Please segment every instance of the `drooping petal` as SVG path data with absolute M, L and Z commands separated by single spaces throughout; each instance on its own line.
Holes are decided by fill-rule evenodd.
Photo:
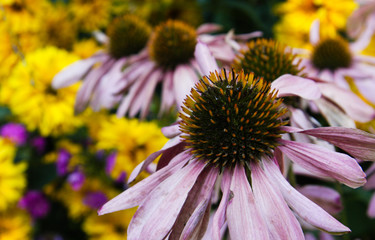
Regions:
M 136 212 L 131 221 L 128 228 L 128 234 L 127 236 L 129 240 L 138 239 L 162 239 L 167 235 L 174 223 L 187 197 L 190 190 L 193 186 L 197 178 L 205 166 L 205 163 L 201 161 L 195 161 L 197 162 L 192 162 L 183 168 L 179 170 L 159 184 L 145 199 Z
M 135 180 L 135 179 L 139 174 L 142 171 L 153 161 L 161 154 L 165 152 L 166 150 L 174 147 L 180 143 L 181 142 L 178 136 L 177 137 L 170 139 L 162 148 L 162 149 L 151 154 L 143 161 L 135 167 L 130 176 L 129 175 L 128 183 L 130 183 Z
M 314 101 L 320 112 L 325 118 L 331 127 L 332 126 L 338 126 L 342 127 L 355 128 L 355 121 L 338 107 L 338 106 L 327 99 L 323 98 Z
M 188 197 L 183 206 L 180 214 L 177 219 L 175 223 L 171 234 L 170 235 L 170 239 L 192 239 L 188 237 L 193 236 L 195 232 L 197 232 L 202 224 L 203 218 L 211 200 L 212 191 L 218 175 L 219 173 L 218 169 L 214 168 L 209 168 L 202 171 L 195 184 L 191 190 Z
M 232 197 L 229 201 L 227 208 L 227 220 L 231 239 L 241 240 L 244 239 L 269 239 L 269 235 L 267 227 L 261 214 L 258 209 L 243 166 L 239 164 L 237 164 L 234 170 L 230 188 L 231 193 Z
M 82 79 L 83 76 L 87 74 L 87 73 L 92 67 L 95 63 L 105 60 L 106 56 L 102 54 L 98 54 L 86 59 L 77 61 L 70 65 L 66 67 L 61 71 L 57 74 L 54 77 L 51 84 L 54 89 L 64 88 L 65 87 L 69 86 Z
M 210 33 L 214 32 L 219 31 L 222 29 L 222 26 L 218 24 L 210 23 L 205 23 L 207 24 L 202 24 L 201 27 L 200 25 L 196 31 L 197 35 L 205 34 L 206 33 Z
M 307 170 L 320 176 L 331 177 L 350 187 L 355 188 L 362 186 L 366 183 L 365 174 L 358 164 L 356 160 L 345 154 L 332 151 L 320 146 L 314 144 L 294 142 L 289 140 L 279 139 L 281 145 L 277 147 L 294 162 L 307 169 Z
M 323 186 L 315 185 L 307 185 L 300 188 L 298 188 L 298 191 L 311 200 L 317 204 L 329 213 L 334 215 L 339 213 L 342 209 L 340 194 L 336 191 L 331 188 Z
M 268 161 L 264 161 L 264 165 L 265 171 L 268 177 L 276 184 L 278 184 L 280 190 L 284 198 L 288 204 L 294 211 L 295 213 L 305 221 L 317 228 L 330 233 L 340 234 L 343 233 L 350 232 L 350 229 L 345 226 L 338 221 L 313 202 L 301 194 L 290 185 L 287 181 L 282 175 L 280 171 L 275 164 Z
M 159 117 L 164 113 L 170 109 L 175 103 L 175 99 L 173 94 L 171 94 L 173 91 L 173 72 L 171 71 L 166 71 L 164 75 L 164 78 L 162 86 L 162 91 L 161 102 L 160 106 Z
M 183 161 L 188 159 L 188 156 L 184 154 L 180 154 L 175 160 L 174 164 L 172 164 L 154 173 L 123 192 L 103 205 L 98 212 L 99 215 L 101 215 L 117 211 L 131 208 L 140 205 L 144 200 L 147 195 L 156 187 L 167 178 L 182 167 L 186 163 Z
M 319 89 L 316 83 L 312 80 L 288 74 L 284 74 L 272 82 L 271 86 L 279 91 L 278 92 L 278 97 L 293 96 L 299 96 L 306 99 L 312 100 L 320 98 L 321 94 Z
M 315 20 L 311 25 L 309 37 L 310 39 L 310 43 L 314 45 L 316 45 L 320 40 L 320 24 L 319 20 Z
M 194 54 L 202 73 L 207 76 L 212 72 L 219 71 L 219 68 L 214 57 L 212 55 L 207 45 L 199 41 L 198 42 L 196 46 Z
M 272 183 L 258 164 L 251 164 L 251 175 L 253 192 L 256 202 L 266 221 L 267 227 L 268 227 L 271 239 L 278 239 L 282 240 L 295 239 L 304 239 L 304 237 L 301 226 L 294 215 L 289 208 L 280 192 L 275 184 L 273 185 Z M 270 159 L 265 159 L 262 161 L 269 161 L 274 164 Z
M 363 101 L 356 95 L 352 92 L 348 90 L 344 89 L 338 87 L 333 84 L 325 83 L 318 83 L 320 89 L 324 97 L 332 101 L 342 108 L 350 117 L 357 121 L 364 122 L 370 121 L 370 120 L 374 119 L 375 115 L 375 110 L 370 106 Z
M 161 130 L 164 136 L 168 138 L 173 138 L 182 133 L 181 132 L 179 129 L 179 125 L 178 122 L 175 122 L 175 123 L 165 127 L 162 127 Z
M 375 218 L 375 194 L 373 194 L 369 203 L 367 211 L 367 215 L 372 218 Z
M 375 103 L 375 96 L 374 91 L 375 93 L 375 87 L 374 78 L 369 78 L 371 79 L 365 79 L 356 81 L 355 83 L 359 90 L 362 95 L 368 100 L 373 103 Z M 374 72 L 374 68 L 373 66 L 373 70 Z
M 228 203 L 230 199 L 230 190 L 232 174 L 233 174 L 231 170 L 225 169 L 223 173 L 223 175 L 221 183 L 221 189 L 223 193 L 222 198 L 218 207 L 214 215 L 212 222 L 212 234 L 210 238 L 210 239 L 214 240 L 218 240 L 222 239 L 222 229 L 225 222 L 225 215 Z
M 350 49 L 355 52 L 359 52 L 365 49 L 369 44 L 374 33 L 375 29 L 375 14 L 371 14 L 368 18 L 366 22 L 366 26 L 365 30 L 364 30 L 356 41 L 350 44 Z
M 375 135 L 366 132 L 358 129 L 347 128 L 335 127 L 320 127 L 322 128 L 317 128 L 305 130 L 299 132 L 306 134 L 325 140 L 344 150 L 356 158 L 366 161 L 375 161 Z

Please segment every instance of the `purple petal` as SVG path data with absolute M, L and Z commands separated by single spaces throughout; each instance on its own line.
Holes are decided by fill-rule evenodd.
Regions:
M 162 182 L 167 178 L 177 171 L 186 163 L 183 161 L 190 157 L 184 154 L 180 154 L 177 158 L 173 165 L 170 165 L 154 173 L 123 192 L 103 205 L 101 209 L 97 213 L 101 215 L 134 207 L 141 204 L 145 199 L 146 196 Z
M 370 106 L 360 99 L 359 97 L 349 90 L 343 89 L 338 87 L 333 84 L 325 83 L 318 83 L 319 86 L 324 97 L 332 101 L 342 108 L 346 113 L 356 121 L 365 122 L 372 120 L 375 116 L 375 110 Z
M 227 218 L 230 235 L 231 239 L 241 240 L 242 239 L 260 239 L 264 240 L 269 239 L 268 230 L 263 218 L 258 209 L 256 205 L 254 197 L 251 189 L 243 166 L 238 163 L 235 167 L 230 189 L 233 196 L 229 201 L 227 208 Z
M 201 27 L 200 25 L 196 31 L 197 35 L 201 35 L 202 34 L 216 32 L 221 30 L 222 28 L 222 26 L 218 24 L 210 23 L 205 23 L 207 24 L 202 24 Z
M 164 80 L 162 86 L 162 91 L 161 104 L 159 114 L 159 116 L 161 116 L 163 112 L 164 113 L 168 111 L 172 107 L 175 102 L 175 99 L 173 94 L 173 74 L 171 71 L 167 71 L 164 75 Z
M 272 88 L 274 88 L 278 90 L 278 97 L 293 96 L 299 96 L 306 99 L 312 100 L 317 99 L 321 97 L 321 94 L 319 88 L 315 82 L 309 79 L 304 78 L 288 74 L 284 74 L 272 82 Z
M 206 44 L 203 43 L 199 41 L 198 42 L 196 46 L 194 54 L 202 73 L 207 76 L 212 72 L 219 71 L 219 67 L 217 65 L 215 58 L 214 58 Z
M 162 239 L 167 235 L 174 223 L 187 197 L 190 190 L 193 186 L 197 178 L 205 166 L 204 161 L 197 161 L 189 164 L 183 168 L 177 171 L 158 185 L 145 199 L 136 212 L 131 221 L 128 228 L 128 234 L 127 236 L 129 240 L 142 238 L 143 239 Z
M 315 185 L 306 185 L 306 186 L 299 188 L 298 191 L 320 206 L 326 211 L 329 213 L 334 215 L 339 213 L 342 209 L 340 194 L 336 191 L 331 188 Z
M 170 239 L 193 239 L 192 236 L 198 233 L 200 229 L 207 227 L 207 222 L 203 224 L 205 213 L 210 202 L 213 189 L 217 177 L 219 173 L 218 169 L 214 168 L 208 168 L 201 173 L 196 182 L 191 190 L 187 199 L 183 206 L 176 222 L 174 225 L 172 233 L 170 235 Z
M 251 172 L 252 186 L 255 198 L 257 205 L 265 218 L 267 224 L 271 239 L 305 239 L 300 225 L 296 218 L 289 208 L 284 200 L 282 195 L 278 189 L 277 190 L 277 185 L 272 183 L 258 164 L 251 164 Z M 264 161 L 271 161 L 270 165 L 271 164 L 275 164 L 269 159 L 264 159 Z
M 350 229 L 343 225 L 334 218 L 313 202 L 308 199 L 301 194 L 290 185 L 282 175 L 280 171 L 275 164 L 269 161 L 263 161 L 264 165 L 265 171 L 268 176 L 272 182 L 279 185 L 280 190 L 284 198 L 288 204 L 294 211 L 295 213 L 305 221 L 317 228 L 330 233 L 340 234 L 343 233 L 350 232 Z
M 106 55 L 102 54 L 98 54 L 91 57 L 87 59 L 77 61 L 70 65 L 66 67 L 61 71 L 57 74 L 54 77 L 51 84 L 54 89 L 57 89 L 66 87 L 71 85 L 80 80 L 92 67 L 95 63 L 103 61 L 106 59 Z
M 375 194 L 373 194 L 369 203 L 369 205 L 367 211 L 367 215 L 371 218 L 375 218 Z
M 362 186 L 366 183 L 365 174 L 355 159 L 352 158 L 345 154 L 335 152 L 314 144 L 294 142 L 292 141 L 280 139 L 281 145 L 277 147 L 294 162 L 311 172 L 325 177 L 331 177 L 350 187 L 355 188 Z
M 198 82 L 199 78 L 192 68 L 190 66 L 186 65 L 181 65 L 176 68 L 176 69 L 173 76 L 173 84 L 174 90 L 173 90 L 176 101 L 177 109 L 180 111 L 184 101 L 186 98 L 186 96 L 190 94 L 191 88 L 193 88 L 196 83 Z
M 132 172 L 128 180 L 128 183 L 130 183 L 135 180 L 135 179 L 139 174 L 142 171 L 153 161 L 161 154 L 166 150 L 174 147 L 178 144 L 180 143 L 180 139 L 178 136 L 174 138 L 169 140 L 163 147 L 162 149 L 149 155 L 144 161 L 137 165 L 135 169 Z
M 345 128 L 339 127 L 323 127 L 301 131 L 299 132 L 306 134 L 325 140 L 344 150 L 354 157 L 366 161 L 375 161 L 375 135 L 363 131 L 358 129 Z
M 175 123 L 169 126 L 165 127 L 164 126 L 161 130 L 164 136 L 168 138 L 173 138 L 182 133 L 181 132 L 179 129 L 179 125 L 180 126 L 178 122 L 175 122 Z

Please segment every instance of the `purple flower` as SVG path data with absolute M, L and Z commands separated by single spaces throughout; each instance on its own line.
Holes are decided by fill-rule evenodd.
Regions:
M 67 180 L 70 184 L 73 189 L 73 190 L 77 191 L 81 188 L 84 183 L 85 179 L 85 176 L 83 172 L 79 170 L 78 170 L 76 171 L 75 171 L 70 174 L 69 175 Z
M 31 144 L 37 151 L 37 152 L 41 153 L 45 151 L 46 143 L 46 139 L 40 136 L 36 137 L 35 137 L 31 140 Z
M 8 123 L 4 125 L 3 125 L 0 130 L 0 135 L 11 140 L 13 142 L 18 145 L 21 145 L 25 143 L 27 139 L 28 134 L 25 128 L 22 124 L 14 123 Z
M 19 202 L 19 206 L 22 208 L 27 210 L 31 215 L 34 219 L 42 218 L 46 216 L 48 213 L 50 209 L 50 205 L 46 198 L 45 197 L 42 192 L 36 190 L 33 190 L 29 191 L 23 196 Z
M 115 165 L 117 153 L 115 152 L 111 153 L 106 159 L 106 161 L 105 172 L 109 175 L 110 175 Z
M 343 149 L 356 158 L 367 160 L 374 160 L 375 148 L 375 137 L 355 129 L 338 128 L 330 127 L 305 130 L 286 126 L 285 114 L 289 111 L 283 107 L 280 96 L 303 95 L 317 95 L 314 89 L 296 86 L 293 82 L 293 76 L 285 76 L 275 84 L 271 84 L 250 74 L 223 71 L 207 75 L 198 82 L 184 102 L 178 123 L 163 129 L 163 133 L 171 139 L 162 149 L 152 154 L 134 170 L 128 180 L 131 181 L 154 160 L 160 155 L 158 171 L 124 191 L 124 192 L 108 202 L 99 211 L 99 215 L 139 206 L 128 228 L 128 239 L 162 239 L 166 237 L 180 239 L 201 238 L 209 228 L 208 239 L 221 239 L 222 231 L 228 226 L 230 239 L 304 239 L 303 231 L 295 215 L 315 227 L 330 233 L 341 234 L 351 231 L 322 208 L 293 188 L 281 173 L 284 155 L 299 165 L 317 175 L 332 178 L 348 186 L 356 188 L 365 184 L 365 174 L 355 159 L 346 154 L 336 152 L 314 144 L 283 139 L 294 132 L 321 138 Z M 215 185 L 220 183 L 222 196 L 210 222 L 211 203 Z M 206 67 L 202 72 L 207 73 L 206 69 L 216 69 L 207 56 L 201 65 Z
M 69 162 L 72 156 L 71 155 L 68 151 L 64 149 L 60 149 L 58 155 L 56 163 L 57 174 L 60 176 L 64 175 L 67 173 L 68 169 Z
M 83 200 L 83 203 L 88 206 L 94 209 L 99 209 L 108 199 L 106 195 L 102 192 L 101 191 L 97 191 L 95 192 L 91 192 L 86 195 Z

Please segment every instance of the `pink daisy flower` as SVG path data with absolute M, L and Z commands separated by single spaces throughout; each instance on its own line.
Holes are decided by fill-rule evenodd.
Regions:
M 355 156 L 369 158 L 374 155 L 375 142 L 373 138 L 355 129 L 335 128 L 321 128 L 306 130 L 288 127 L 285 117 L 287 110 L 282 107 L 282 99 L 277 99 L 278 96 L 309 93 L 310 89 L 297 89 L 291 84 L 280 89 L 274 88 L 267 82 L 250 74 L 222 71 L 217 71 L 199 80 L 184 101 L 179 122 L 163 129 L 163 133 L 171 139 L 161 150 L 152 154 L 134 170 L 128 181 L 134 180 L 136 176 L 160 155 L 157 171 L 108 202 L 99 211 L 99 215 L 139 206 L 128 228 L 128 239 L 161 239 L 168 238 L 199 239 L 204 236 L 210 239 L 221 239 L 225 227 L 228 227 L 231 239 L 305 239 L 301 227 L 294 214 L 315 227 L 331 233 L 339 234 L 351 231 L 317 205 L 300 193 L 289 184 L 280 171 L 283 154 L 310 171 L 319 175 L 331 177 L 342 183 L 355 188 L 361 186 L 366 182 L 364 173 L 355 159 L 345 154 L 335 152 L 313 144 L 286 140 L 281 137 L 291 132 L 320 137 L 335 144 Z M 219 204 L 210 220 L 211 205 L 216 183 L 220 185 L 222 196 Z M 204 74 L 209 70 L 218 69 L 211 57 L 200 59 L 200 65 Z M 288 76 L 283 79 L 292 83 L 295 77 Z M 366 140 L 371 142 L 371 147 L 361 144 Z M 201 49 L 199 43 L 197 47 L 198 57 Z M 353 131 L 362 134 L 352 136 Z M 353 140 L 348 147 L 348 140 Z
M 181 106 L 184 97 L 199 78 L 200 72 L 194 57 L 194 52 L 197 41 L 205 42 L 209 47 L 215 58 L 224 64 L 232 61 L 235 55 L 234 50 L 242 46 L 234 40 L 244 40 L 262 35 L 260 32 L 236 36 L 231 32 L 214 36 L 207 34 L 221 29 L 217 24 L 205 24 L 196 29 L 178 20 L 170 20 L 156 27 L 145 49 L 134 55 L 114 58 L 106 53 L 97 54 L 90 58 L 76 63 L 67 68 L 57 75 L 54 80 L 54 87 L 58 88 L 68 85 L 86 75 L 84 82 L 77 96 L 75 108 L 77 112 L 83 111 L 89 102 L 94 110 L 102 108 L 112 108 L 119 102 L 117 115 L 122 116 L 126 114 L 132 117 L 139 113 L 142 119 L 146 116 L 157 86 L 161 82 L 161 96 L 160 113 L 167 111 L 174 105 Z M 117 34 L 125 37 L 126 41 L 117 36 L 110 38 L 112 45 L 128 41 L 129 37 L 124 31 Z M 99 68 L 92 68 L 98 62 L 102 62 Z M 147 28 L 142 25 L 142 30 Z M 113 51 L 118 53 L 117 48 Z M 90 73 L 86 72 L 91 69 Z
M 312 52 L 300 49 L 295 51 L 303 54 L 307 54 L 308 57 L 302 60 L 301 65 L 305 67 L 305 72 L 308 76 L 321 82 L 321 90 L 323 95 L 331 96 L 331 101 L 343 103 L 347 106 L 354 106 L 354 103 L 349 103 L 350 99 L 346 99 L 341 95 L 350 96 L 346 91 L 350 91 L 350 85 L 355 86 L 364 97 L 371 102 L 375 104 L 375 98 L 373 92 L 375 92 L 375 66 L 375 58 L 359 54 L 369 43 L 370 39 L 360 38 L 356 42 L 349 43 L 340 38 L 335 38 L 319 39 L 319 22 L 315 21 L 311 27 L 310 36 L 310 42 L 315 46 Z M 361 116 L 357 116 L 355 120 L 363 122 L 373 119 L 373 112 L 371 119 Z M 337 92 L 328 83 L 332 83 L 343 89 Z M 370 111 L 370 106 L 367 106 L 361 105 Z M 351 115 L 355 118 L 355 113 Z M 356 109 L 352 107 L 352 110 Z

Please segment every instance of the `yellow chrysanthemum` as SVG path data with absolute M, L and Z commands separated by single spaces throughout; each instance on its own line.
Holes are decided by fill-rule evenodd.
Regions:
M 158 150 L 166 143 L 167 139 L 163 136 L 159 127 L 153 122 L 141 122 L 136 119 L 132 119 L 118 118 L 113 115 L 108 120 L 103 122 L 98 132 L 98 137 L 97 148 L 107 150 L 116 150 L 117 152 L 116 160 L 112 170 L 111 175 L 116 180 L 121 174 L 123 172 L 130 174 L 133 169 L 150 154 Z
M 34 51 L 25 57 L 25 64 L 21 62 L 14 69 L 8 80 L 1 88 L 1 96 L 2 100 L 7 102 L 14 114 L 27 126 L 28 130 L 38 129 L 43 136 L 52 135 L 56 135 L 72 131 L 74 126 L 78 126 L 81 122 L 79 118 L 75 117 L 73 108 L 75 100 L 76 93 L 79 87 L 79 83 L 57 90 L 52 89 L 51 82 L 53 77 L 66 66 L 78 60 L 77 56 L 60 49 L 53 47 L 48 47 Z
M 16 203 L 21 197 L 24 189 L 26 185 L 26 179 L 24 173 L 27 166 L 25 162 L 20 163 L 16 164 L 13 162 L 15 155 L 16 148 L 11 142 L 5 139 L 0 138 L 0 197 L 0 211 L 4 211 L 6 209 L 12 204 Z
M 32 239 L 30 234 L 31 232 L 31 219 L 29 215 L 24 211 L 16 208 L 12 208 L 7 210 L 6 212 L 0 212 L 0 240 L 23 240 Z
M 10 74 L 11 70 L 17 62 L 19 58 L 19 56 L 14 52 L 12 44 L 12 40 L 10 35 L 5 25 L 0 25 L 0 67 L 1 65 L 0 72 L 0 81 L 1 81 Z
M 90 240 L 122 240 L 126 238 L 126 231 L 131 219 L 134 214 L 136 209 L 134 208 L 110 214 L 99 216 L 96 214 L 92 214 L 86 218 L 83 224 L 83 229 L 89 237 Z
M 284 3 L 277 5 L 275 9 L 276 13 L 281 16 L 281 21 L 275 25 L 274 30 L 276 38 L 280 41 L 291 45 L 294 47 L 303 47 L 304 43 L 300 45 L 295 39 L 296 35 L 302 37 L 299 41 L 303 42 L 306 35 L 308 36 L 312 22 L 318 19 L 320 22 L 321 29 L 320 29 L 322 37 L 333 37 L 337 34 L 337 30 L 341 30 L 345 27 L 347 19 L 352 12 L 356 9 L 357 5 L 354 0 L 332 0 L 328 1 L 318 0 L 289 0 Z
M 107 25 L 109 21 L 110 15 L 110 11 L 111 1 L 93 0 L 71 0 L 69 8 L 73 17 L 74 24 L 75 24 L 83 30 L 86 31 L 91 31 L 96 30 Z
M 5 23 L 12 33 L 16 34 L 28 32 L 35 32 L 39 31 L 42 23 L 40 21 L 39 16 L 45 13 L 46 8 L 48 5 L 48 1 L 44 0 L 8 0 L 2 3 L 3 11 L 0 11 L 0 19 L 5 19 Z
M 71 50 L 76 39 L 77 35 L 77 26 L 73 22 L 69 15 L 67 5 L 60 4 L 55 5 L 51 5 L 46 12 L 41 18 L 43 24 L 41 27 L 40 35 L 41 41 L 44 45 L 52 45 L 64 49 Z

